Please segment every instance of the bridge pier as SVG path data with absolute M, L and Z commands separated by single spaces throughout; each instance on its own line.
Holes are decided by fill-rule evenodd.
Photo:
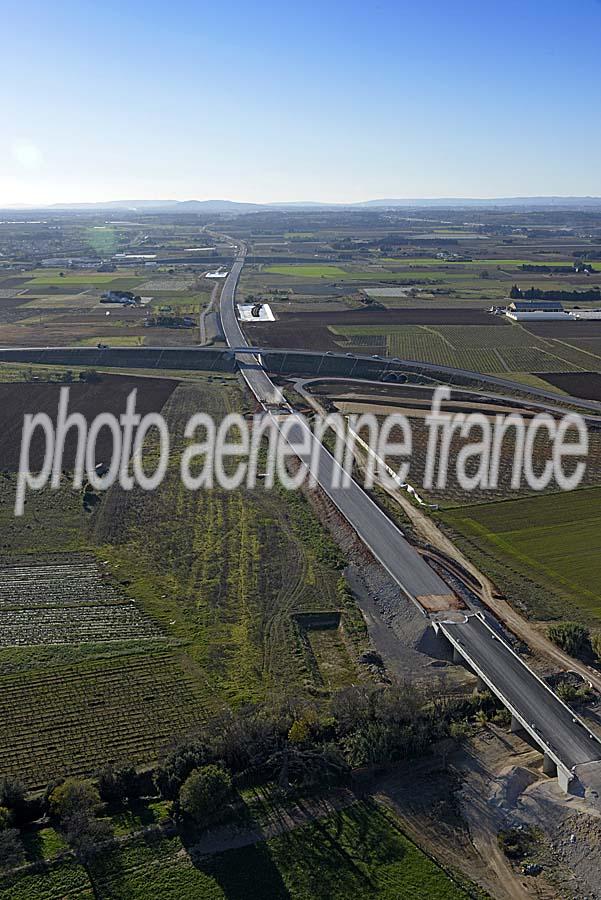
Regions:
M 452 660 L 453 658 L 453 663 L 458 664 L 465 664 L 465 661 L 463 657 L 456 647 L 453 644 L 453 653 Z
M 563 769 L 560 765 L 557 769 L 557 774 L 559 787 L 567 794 L 572 793 L 572 782 L 577 783 L 572 774 Z
M 516 734 L 524 731 L 524 728 L 522 724 L 516 716 L 512 714 L 511 717 L 511 721 L 510 732 Z
M 550 777 L 558 777 L 558 768 L 556 764 L 552 758 L 546 753 L 544 753 L 543 758 L 543 773 Z

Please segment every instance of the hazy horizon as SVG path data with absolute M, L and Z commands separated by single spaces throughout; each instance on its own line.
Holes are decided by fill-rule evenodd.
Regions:
M 462 197 L 456 196 L 382 197 L 366 198 L 356 201 L 317 201 L 310 198 L 301 200 L 275 201 L 264 200 L 250 201 L 237 198 L 217 197 L 200 198 L 196 197 L 174 197 L 158 198 L 154 197 L 98 200 L 59 201 L 48 204 L 38 203 L 17 203 L 0 205 L 0 209 L 9 210 L 63 209 L 76 207 L 89 208 L 110 206 L 123 209 L 130 205 L 133 209 L 138 205 L 152 207 L 182 203 L 223 204 L 260 206 L 268 208 L 324 206 L 365 207 L 389 204 L 394 205 L 421 205 L 439 204 L 459 205 L 465 203 L 482 205 L 500 203 L 508 204 L 514 201 L 518 204 L 528 201 L 539 201 L 544 204 L 552 205 L 552 201 L 567 202 L 588 202 L 601 204 L 601 196 L 589 195 L 524 194 L 512 196 L 497 196 Z

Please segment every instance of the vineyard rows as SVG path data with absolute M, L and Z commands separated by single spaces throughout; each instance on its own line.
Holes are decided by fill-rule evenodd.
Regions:
M 485 372 L 570 372 L 582 370 L 601 370 L 601 358 L 559 340 L 539 338 L 519 326 L 440 325 L 434 326 L 409 325 L 391 328 L 386 334 L 372 332 L 367 325 L 363 334 L 357 325 L 336 330 L 348 342 L 340 345 L 365 353 L 378 352 L 408 360 L 427 361 L 440 365 Z
M 481 431 L 476 427 L 473 433 L 463 438 L 455 431 L 450 443 L 448 476 L 444 488 L 433 487 L 425 492 L 423 488 L 429 433 L 423 419 L 414 418 L 410 420 L 412 431 L 412 452 L 408 480 L 431 501 L 446 506 L 463 506 L 528 495 L 532 493 L 523 475 L 518 489 L 511 486 L 514 465 L 515 435 L 510 430 L 503 441 L 497 488 L 465 490 L 458 482 L 454 465 L 461 448 L 472 441 L 480 439 Z M 586 468 L 582 481 L 582 485 L 598 485 L 601 480 L 601 434 L 592 431 L 589 436 L 589 448 Z M 533 462 L 535 471 L 540 472 L 551 455 L 552 446 L 545 432 L 540 430 L 535 439 L 533 449 Z M 466 464 L 466 471 L 470 476 L 476 473 L 480 461 L 476 456 Z M 576 459 L 565 459 L 564 470 L 568 475 L 577 463 Z M 401 435 L 393 428 L 390 440 L 400 440 Z M 390 464 L 396 468 L 400 467 L 402 459 L 390 460 Z M 548 490 L 558 490 L 553 482 Z
M 161 746 L 199 722 L 206 710 L 206 703 L 192 680 L 168 652 L 155 652 L 59 670 L 48 669 L 23 676 L 7 676 L 0 679 L 0 774 L 18 774 L 31 788 L 44 786 L 50 779 L 66 774 L 86 774 L 110 760 L 128 759 L 140 765 L 152 760 Z
M 0 646 L 14 646 L 113 641 L 160 637 L 160 631 L 148 617 L 144 616 L 136 606 L 132 603 L 120 605 L 67 607 L 41 607 L 34 610 L 1 610 Z
M 40 565 L 34 565 L 25 569 L 7 566 L 0 568 L 0 606 L 19 606 L 60 605 L 86 603 L 108 604 L 112 602 L 123 603 L 123 595 L 112 582 L 100 580 L 97 568 L 90 566 L 83 569 L 76 566 L 64 565 L 52 568 Z

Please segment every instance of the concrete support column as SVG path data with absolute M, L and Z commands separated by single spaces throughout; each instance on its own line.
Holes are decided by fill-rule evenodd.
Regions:
M 511 733 L 518 733 L 524 730 L 523 726 L 519 720 L 512 714 L 511 719 L 511 725 L 510 729 Z
M 558 782 L 561 789 L 567 794 L 571 793 L 571 783 L 574 779 L 573 774 L 567 770 L 562 766 L 557 766 L 557 772 Z
M 462 656 L 454 645 L 453 646 L 453 662 L 457 664 L 463 664 L 464 660 Z
M 556 764 L 550 756 L 546 753 L 544 753 L 543 760 L 543 773 L 550 777 L 557 777 L 558 773 Z

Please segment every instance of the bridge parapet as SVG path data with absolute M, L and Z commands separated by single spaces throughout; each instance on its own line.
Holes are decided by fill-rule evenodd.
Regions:
M 583 785 L 579 776 L 581 771 L 596 783 L 601 797 L 601 744 L 584 723 L 575 714 L 515 653 L 493 630 L 481 614 L 473 613 L 464 617 L 463 623 L 438 621 L 432 623 L 436 633 L 442 633 L 453 649 L 453 661 L 464 662 L 503 704 L 512 715 L 512 731 L 523 731 L 530 736 L 543 753 L 543 770 L 546 775 L 557 777 L 560 787 L 567 793 L 583 792 Z M 507 678 L 503 689 L 499 686 L 494 667 L 491 663 L 493 646 L 507 660 L 507 654 L 511 654 L 532 680 L 535 698 L 534 705 L 525 703 L 523 694 L 517 684 L 513 695 Z M 470 620 L 478 619 L 490 634 L 490 647 L 488 652 L 481 652 L 476 642 L 469 644 L 467 631 L 462 635 L 459 630 L 463 625 L 469 627 Z M 570 748 L 571 756 L 560 749 L 562 742 L 554 731 L 547 726 L 550 717 L 557 729 L 569 730 L 577 740 L 562 745 Z M 536 707 L 536 702 L 545 705 L 550 716 L 544 718 L 542 709 Z M 574 758 L 586 760 L 574 765 Z

